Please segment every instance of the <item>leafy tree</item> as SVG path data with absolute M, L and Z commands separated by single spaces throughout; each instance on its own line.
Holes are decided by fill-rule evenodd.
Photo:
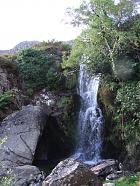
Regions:
M 116 5 L 113 0 L 91 0 L 88 2 L 84 1 L 78 9 L 69 10 L 69 12 L 73 18 L 72 24 L 77 25 L 84 25 L 85 28 L 81 35 L 78 37 L 73 48 L 70 56 L 68 60 L 64 64 L 66 66 L 74 64 L 74 65 L 82 59 L 83 62 L 95 68 L 97 63 L 102 63 L 102 60 L 105 65 L 110 62 L 113 71 L 116 76 L 115 60 L 122 49 L 122 46 L 125 42 L 128 37 L 127 32 L 125 32 L 120 29 L 120 25 L 124 24 L 125 22 L 133 17 L 135 13 L 134 9 L 134 5 L 131 1 L 127 0 L 121 0 L 119 4 Z
M 2 93 L 4 94 L 0 94 L 0 111 L 3 110 L 4 110 L 4 108 L 8 105 L 9 105 L 10 102 L 12 102 L 13 96 L 12 91 L 8 91 L 6 92 Z

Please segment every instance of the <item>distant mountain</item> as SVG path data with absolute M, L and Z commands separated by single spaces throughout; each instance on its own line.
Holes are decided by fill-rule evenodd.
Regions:
M 24 41 L 22 42 L 21 42 L 18 44 L 13 48 L 9 50 L 0 50 L 0 55 L 12 54 L 16 54 L 22 50 L 28 48 L 29 48 L 42 42 L 36 41 Z M 67 44 L 72 46 L 74 42 L 73 40 L 68 40 L 70 41 L 62 41 L 63 44 Z
M 14 47 L 13 49 L 7 50 L 0 50 L 0 54 L 4 55 L 5 54 L 15 54 L 19 52 L 24 49 L 32 47 L 32 46 L 41 43 L 38 41 L 25 41 L 21 42 Z
M 62 41 L 63 44 L 67 44 L 71 46 L 74 44 L 74 40 L 70 40 L 68 41 Z
M 0 55 L 10 54 L 9 50 L 0 50 Z

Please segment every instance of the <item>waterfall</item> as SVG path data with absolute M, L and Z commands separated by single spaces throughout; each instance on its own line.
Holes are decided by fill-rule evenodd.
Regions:
M 88 75 L 85 65 L 80 65 L 79 82 L 79 94 L 81 98 L 81 105 L 79 114 L 78 125 L 78 141 L 76 151 L 74 155 L 75 158 L 81 160 L 86 163 L 89 164 L 95 164 L 101 160 L 101 154 L 102 140 L 101 136 L 102 130 L 103 120 L 102 113 L 97 103 L 97 95 L 99 84 L 99 76 L 93 76 L 93 77 Z

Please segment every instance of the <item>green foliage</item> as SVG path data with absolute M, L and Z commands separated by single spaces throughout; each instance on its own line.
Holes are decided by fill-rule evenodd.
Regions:
M 57 102 L 57 106 L 60 108 L 64 108 L 68 106 L 72 101 L 72 97 L 68 97 L 70 96 L 66 97 L 61 97 Z
M 112 75 L 104 74 L 102 76 L 101 82 L 101 86 L 105 86 L 109 88 L 108 89 L 111 91 L 113 91 L 113 93 L 117 93 L 115 92 L 119 89 L 117 88 L 120 88 L 120 84 L 119 86 L 118 80 L 117 82 L 116 80 Z
M 2 177 L 1 181 L 0 182 L 1 186 L 12 186 L 10 185 L 15 183 L 15 176 L 14 176 L 12 171 L 10 170 L 9 169 L 6 173 L 6 176 Z
M 116 100 L 117 102 L 121 103 L 121 107 L 123 110 L 127 110 L 129 112 L 133 112 L 134 115 L 136 115 L 135 111 L 137 111 L 138 113 L 139 109 L 138 111 L 139 106 L 140 96 L 139 89 L 140 91 L 140 82 L 134 82 L 133 80 L 133 83 L 127 82 L 129 83 L 122 83 L 122 87 L 118 90 Z
M 115 62 L 120 54 L 124 55 L 129 55 L 130 58 L 132 58 L 132 51 L 138 53 L 139 49 L 139 34 L 140 24 L 137 23 L 139 19 L 135 16 L 134 6 L 133 2 L 128 0 L 124 0 L 120 1 L 117 5 L 111 0 L 91 0 L 88 2 L 84 1 L 79 8 L 69 11 L 73 18 L 72 24 L 79 25 L 79 24 L 86 25 L 86 29 L 82 33 L 76 40 L 70 56 L 67 60 L 64 61 L 64 65 L 66 68 L 70 66 L 70 67 L 74 66 L 80 62 L 86 63 L 89 68 L 95 73 L 111 73 L 111 68 L 113 73 L 117 76 L 116 69 L 117 71 Z M 123 70 L 128 70 L 127 68 Z
M 58 41 L 53 40 L 51 41 L 46 42 L 44 41 L 38 44 L 33 46 L 34 49 L 42 50 L 55 49 L 59 49 L 60 51 L 69 52 L 71 49 L 71 45 L 69 45 L 69 44 Z
M 106 113 L 110 111 L 112 116 L 113 116 L 113 122 L 117 125 L 113 125 L 115 126 L 115 131 L 120 131 L 122 135 L 123 140 L 125 140 L 126 144 L 133 140 L 134 140 L 140 136 L 140 127 L 139 123 L 140 119 L 139 109 L 140 99 L 140 92 L 139 94 L 140 86 L 140 82 L 138 81 L 127 81 L 123 82 L 117 81 L 111 76 L 108 76 L 104 75 L 101 84 L 100 93 L 101 101 L 104 105 L 106 109 Z
M 115 118 L 116 122 L 121 124 L 124 135 L 126 141 L 128 140 L 130 141 L 140 135 L 140 127 L 139 123 L 140 119 L 139 109 L 140 99 L 140 92 L 139 94 L 140 86 L 140 82 L 134 82 L 134 80 L 131 84 L 131 82 L 126 83 L 122 83 L 120 89 L 118 89 L 116 97 L 116 110 L 114 120 Z
M 122 179 L 118 179 L 114 181 L 115 185 L 118 186 L 136 186 L 138 181 L 139 181 L 139 176 L 137 175 L 132 175 L 134 176 L 125 177 Z
M 13 96 L 12 91 L 8 91 L 2 94 L 0 94 L 0 111 L 4 110 L 6 106 L 10 105 L 8 104 L 12 102 L 13 98 Z
M 118 79 L 121 80 L 125 81 L 128 80 L 136 79 L 136 71 L 135 67 L 137 66 L 136 62 L 132 59 L 130 59 L 127 57 L 124 56 L 120 58 L 115 61 L 116 70 L 116 74 Z
M 71 54 L 70 56 L 64 55 L 63 58 L 62 68 L 64 69 L 69 68 L 77 67 L 77 63 L 78 64 L 81 57 L 82 57 L 83 51 L 83 44 L 80 38 L 82 36 L 79 36 L 75 41 L 72 48 Z
M 70 140 L 72 143 L 73 144 L 75 143 L 75 139 L 76 133 L 75 135 L 76 130 L 75 128 L 76 126 L 74 125 L 75 121 L 75 116 L 76 116 L 75 112 L 77 112 L 76 107 L 75 101 L 74 100 L 74 96 L 72 95 L 66 95 L 64 96 L 65 95 L 61 96 L 60 95 L 59 99 L 57 99 L 56 105 L 59 111 L 63 113 L 61 116 L 61 121 L 63 128 L 64 126 L 64 131 L 66 131 L 67 135 L 68 135 Z
M 66 89 L 71 90 L 75 89 L 73 90 L 75 90 L 77 83 L 77 74 L 76 73 L 72 73 L 72 74 L 66 76 Z
M 46 87 L 50 90 L 55 90 L 60 88 L 61 87 L 62 75 L 59 63 L 60 62 L 56 63 L 56 59 L 58 56 L 54 53 L 44 50 L 34 49 L 25 49 L 27 50 L 23 50 L 17 57 L 17 63 L 19 67 L 20 72 L 23 80 L 24 88 L 28 90 L 29 89 L 30 91 L 39 90 L 45 87 Z
M 14 88 L 8 91 L 6 91 L 0 94 L 0 120 L 4 119 L 7 115 L 11 114 L 14 111 L 16 111 L 22 108 L 20 107 L 27 101 L 28 101 L 29 98 L 22 93 L 21 90 L 17 89 L 18 88 Z

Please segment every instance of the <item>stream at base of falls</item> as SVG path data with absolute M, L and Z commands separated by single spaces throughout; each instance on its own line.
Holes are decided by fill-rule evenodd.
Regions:
M 102 112 L 98 106 L 97 101 L 97 96 L 100 78 L 99 76 L 93 76 L 89 75 L 86 69 L 85 65 L 80 65 L 79 80 L 79 94 L 81 99 L 79 116 L 78 120 L 77 139 L 77 144 L 75 152 L 73 156 L 76 159 L 80 160 L 85 163 L 88 164 L 95 164 L 101 161 L 102 138 L 103 120 Z

